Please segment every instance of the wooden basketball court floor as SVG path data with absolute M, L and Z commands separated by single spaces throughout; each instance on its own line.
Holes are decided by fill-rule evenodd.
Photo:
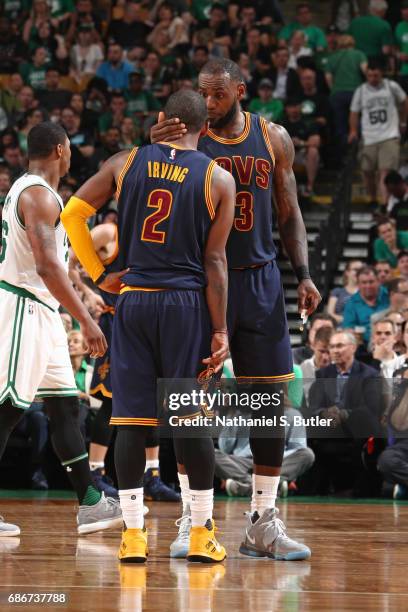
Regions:
M 298 499 L 281 502 L 279 506 L 290 535 L 308 544 L 313 551 L 310 561 L 285 562 L 249 559 L 237 553 L 245 523 L 246 502 L 235 500 L 217 501 L 215 511 L 220 539 L 227 549 L 229 558 L 221 565 L 188 564 L 182 560 L 169 560 L 168 547 L 175 533 L 174 521 L 178 517 L 179 505 L 169 503 L 149 503 L 150 511 L 146 521 L 149 532 L 150 555 L 146 565 L 119 565 L 116 558 L 120 535 L 118 530 L 77 537 L 75 527 L 74 501 L 65 499 L 23 499 L 1 498 L 0 514 L 21 526 L 22 532 L 19 538 L 0 538 L 0 610 L 22 610 L 123 611 L 237 612 L 302 611 L 408 611 L 408 504 L 387 502 L 371 503 L 319 502 L 314 499 Z M 65 593 L 67 603 L 42 603 L 20 604 L 7 602 L 13 593 Z

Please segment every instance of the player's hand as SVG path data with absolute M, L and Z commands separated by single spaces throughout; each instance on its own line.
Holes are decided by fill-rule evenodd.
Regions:
M 83 335 L 87 351 L 92 358 L 101 357 L 104 355 L 107 349 L 107 342 L 105 337 L 103 333 L 97 324 L 93 320 L 89 315 L 85 322 L 81 323 L 81 331 Z
M 214 373 L 219 372 L 223 366 L 224 362 L 227 358 L 229 354 L 229 350 L 228 335 L 225 333 L 214 333 L 212 337 L 211 346 L 211 357 L 203 359 L 203 363 L 209 365 L 214 368 Z
M 316 309 L 322 300 L 320 293 L 311 279 L 304 279 L 299 283 L 298 288 L 298 309 L 299 313 L 306 310 L 306 315 L 309 317 Z
M 102 283 L 98 285 L 99 288 L 109 293 L 119 294 L 122 283 L 122 277 L 129 271 L 129 267 L 128 269 L 122 270 L 118 272 L 113 272 L 108 274 Z
M 165 119 L 164 113 L 160 111 L 158 118 L 158 123 L 151 128 L 150 135 L 150 139 L 152 144 L 159 142 L 172 142 L 181 138 L 187 133 L 187 130 L 185 124 L 180 122 L 178 118 Z

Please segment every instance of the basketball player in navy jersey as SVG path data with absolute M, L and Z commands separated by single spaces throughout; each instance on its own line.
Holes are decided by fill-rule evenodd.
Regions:
M 112 412 L 111 363 L 110 348 L 115 307 L 118 295 L 101 290 L 98 296 L 83 282 L 77 267 L 78 261 L 71 248 L 70 259 L 70 278 L 79 291 L 90 293 L 93 298 L 101 299 L 103 311 L 99 323 L 107 341 L 108 348 L 104 356 L 96 359 L 90 390 L 90 395 L 98 399 L 102 402 L 92 423 L 89 450 L 89 462 L 93 480 L 97 488 L 110 497 L 118 497 L 118 493 L 104 473 L 104 461 L 113 436 L 113 427 L 109 425 Z M 180 495 L 164 483 L 160 478 L 159 455 L 159 433 L 155 427 L 146 438 L 146 468 L 144 476 L 144 491 L 146 500 L 180 502 Z M 92 228 L 91 235 L 94 246 L 107 272 L 114 272 L 119 269 L 117 260 L 118 250 L 118 230 L 116 224 L 104 222 Z
M 282 241 L 298 280 L 298 309 L 312 315 L 321 300 L 320 294 L 311 280 L 308 265 L 307 237 L 297 198 L 297 190 L 293 170 L 294 148 L 290 137 L 283 127 L 271 123 L 256 115 L 242 112 L 240 102 L 245 96 L 245 84 L 237 64 L 224 58 L 208 61 L 199 74 L 199 91 L 206 101 L 210 126 L 206 136 L 199 141 L 199 149 L 233 174 L 237 192 L 234 224 L 227 245 L 227 259 L 229 271 L 228 326 L 233 367 L 238 382 L 251 383 L 254 392 L 274 393 L 273 384 L 280 384 L 293 378 L 293 364 L 280 275 L 276 262 L 276 251 L 272 237 L 273 225 L 272 200 L 274 195 L 277 223 Z M 268 431 L 250 430 L 250 443 L 254 461 L 251 511 L 240 552 L 253 557 L 268 557 L 285 560 L 305 559 L 311 555 L 308 547 L 289 538 L 286 534 L 282 521 L 278 519 L 275 504 L 284 449 L 284 426 L 268 437 Z M 190 523 L 188 512 L 188 484 L 181 458 L 177 457 L 183 501 L 183 513 L 177 538 L 170 547 L 171 557 L 185 557 Z M 152 141 L 175 140 L 185 132 L 181 120 L 176 118 L 159 122 L 152 130 Z M 283 412 L 283 402 L 279 408 L 268 406 L 257 411 L 256 417 L 277 415 L 278 421 Z
M 84 184 L 66 206 L 62 219 L 76 255 L 95 283 L 104 290 L 115 291 L 121 287 L 114 318 L 111 353 L 113 408 L 111 423 L 119 426 L 114 452 L 124 524 L 119 559 L 124 562 L 145 562 L 147 555 L 147 536 L 143 520 L 143 482 L 145 437 L 150 427 L 158 425 L 156 406 L 157 379 L 195 379 L 206 365 L 219 372 L 229 350 L 226 323 L 227 289 L 226 242 L 232 226 L 235 206 L 235 184 L 230 174 L 205 155 L 196 150 L 199 137 L 206 125 L 207 111 L 203 98 L 195 92 L 180 91 L 170 97 L 164 111 L 168 119 L 181 113 L 188 132 L 176 143 L 160 143 L 134 150 L 129 154 L 120 153 L 108 160 L 97 174 Z M 185 466 L 191 491 L 191 529 L 187 559 L 191 561 L 220 562 L 226 557 L 225 549 L 216 541 L 212 517 L 213 499 L 214 451 L 211 437 L 177 439 L 176 446 Z M 86 222 L 116 189 L 119 214 L 119 259 L 121 271 L 107 274 L 93 246 Z M 183 413 L 183 417 L 198 411 L 192 405 Z

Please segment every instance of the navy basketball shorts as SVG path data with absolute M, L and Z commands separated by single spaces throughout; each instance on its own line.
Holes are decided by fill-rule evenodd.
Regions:
M 294 378 L 291 346 L 285 308 L 284 295 L 280 273 L 274 260 L 260 267 L 229 271 L 228 327 L 230 339 L 230 348 L 235 377 L 239 383 L 282 383 Z
M 181 392 L 180 385 L 185 384 L 181 391 L 188 391 L 201 372 L 207 370 L 201 359 L 211 356 L 211 330 L 210 319 L 203 291 L 175 290 L 153 291 L 132 290 L 124 293 L 118 299 L 114 318 L 111 353 L 112 357 L 111 375 L 113 396 L 112 425 L 139 425 L 156 426 L 164 422 L 161 416 L 163 409 L 158 382 L 159 378 L 174 382 L 173 391 Z M 189 405 L 180 408 L 174 415 L 181 418 L 192 417 L 200 413 L 200 407 Z M 163 403 L 167 401 L 164 394 Z
M 90 388 L 90 395 L 102 400 L 105 398 L 112 398 L 111 375 L 111 343 L 113 323 L 113 313 L 107 312 L 100 317 L 99 325 L 106 338 L 108 349 L 103 357 L 98 357 L 95 362 L 93 375 Z

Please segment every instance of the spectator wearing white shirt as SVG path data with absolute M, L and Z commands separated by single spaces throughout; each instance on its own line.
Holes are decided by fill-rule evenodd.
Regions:
M 378 367 L 383 377 L 391 384 L 394 371 L 400 367 L 405 362 L 405 355 L 397 355 L 394 349 L 396 341 L 396 328 L 394 323 L 391 319 L 384 318 L 377 322 L 373 327 L 372 340 L 372 344 L 373 366 Z
M 370 60 L 367 71 L 367 82 L 356 89 L 352 100 L 350 112 L 350 120 L 349 143 L 358 139 L 359 121 L 361 115 L 361 128 L 363 144 L 361 154 L 361 167 L 363 171 L 366 189 L 372 202 L 377 201 L 377 188 L 378 186 L 379 201 L 385 205 L 387 201 L 387 194 L 384 182 L 385 176 L 392 170 L 397 170 L 399 166 L 400 146 L 400 124 L 404 131 L 406 127 L 407 97 L 400 85 L 394 81 L 383 78 L 383 68 L 377 63 Z
M 290 54 L 288 66 L 293 69 L 297 70 L 297 61 L 299 57 L 305 56 L 309 56 L 313 55 L 312 49 L 306 46 L 306 38 L 305 34 L 300 30 L 296 30 L 293 34 L 290 40 L 289 49 Z

